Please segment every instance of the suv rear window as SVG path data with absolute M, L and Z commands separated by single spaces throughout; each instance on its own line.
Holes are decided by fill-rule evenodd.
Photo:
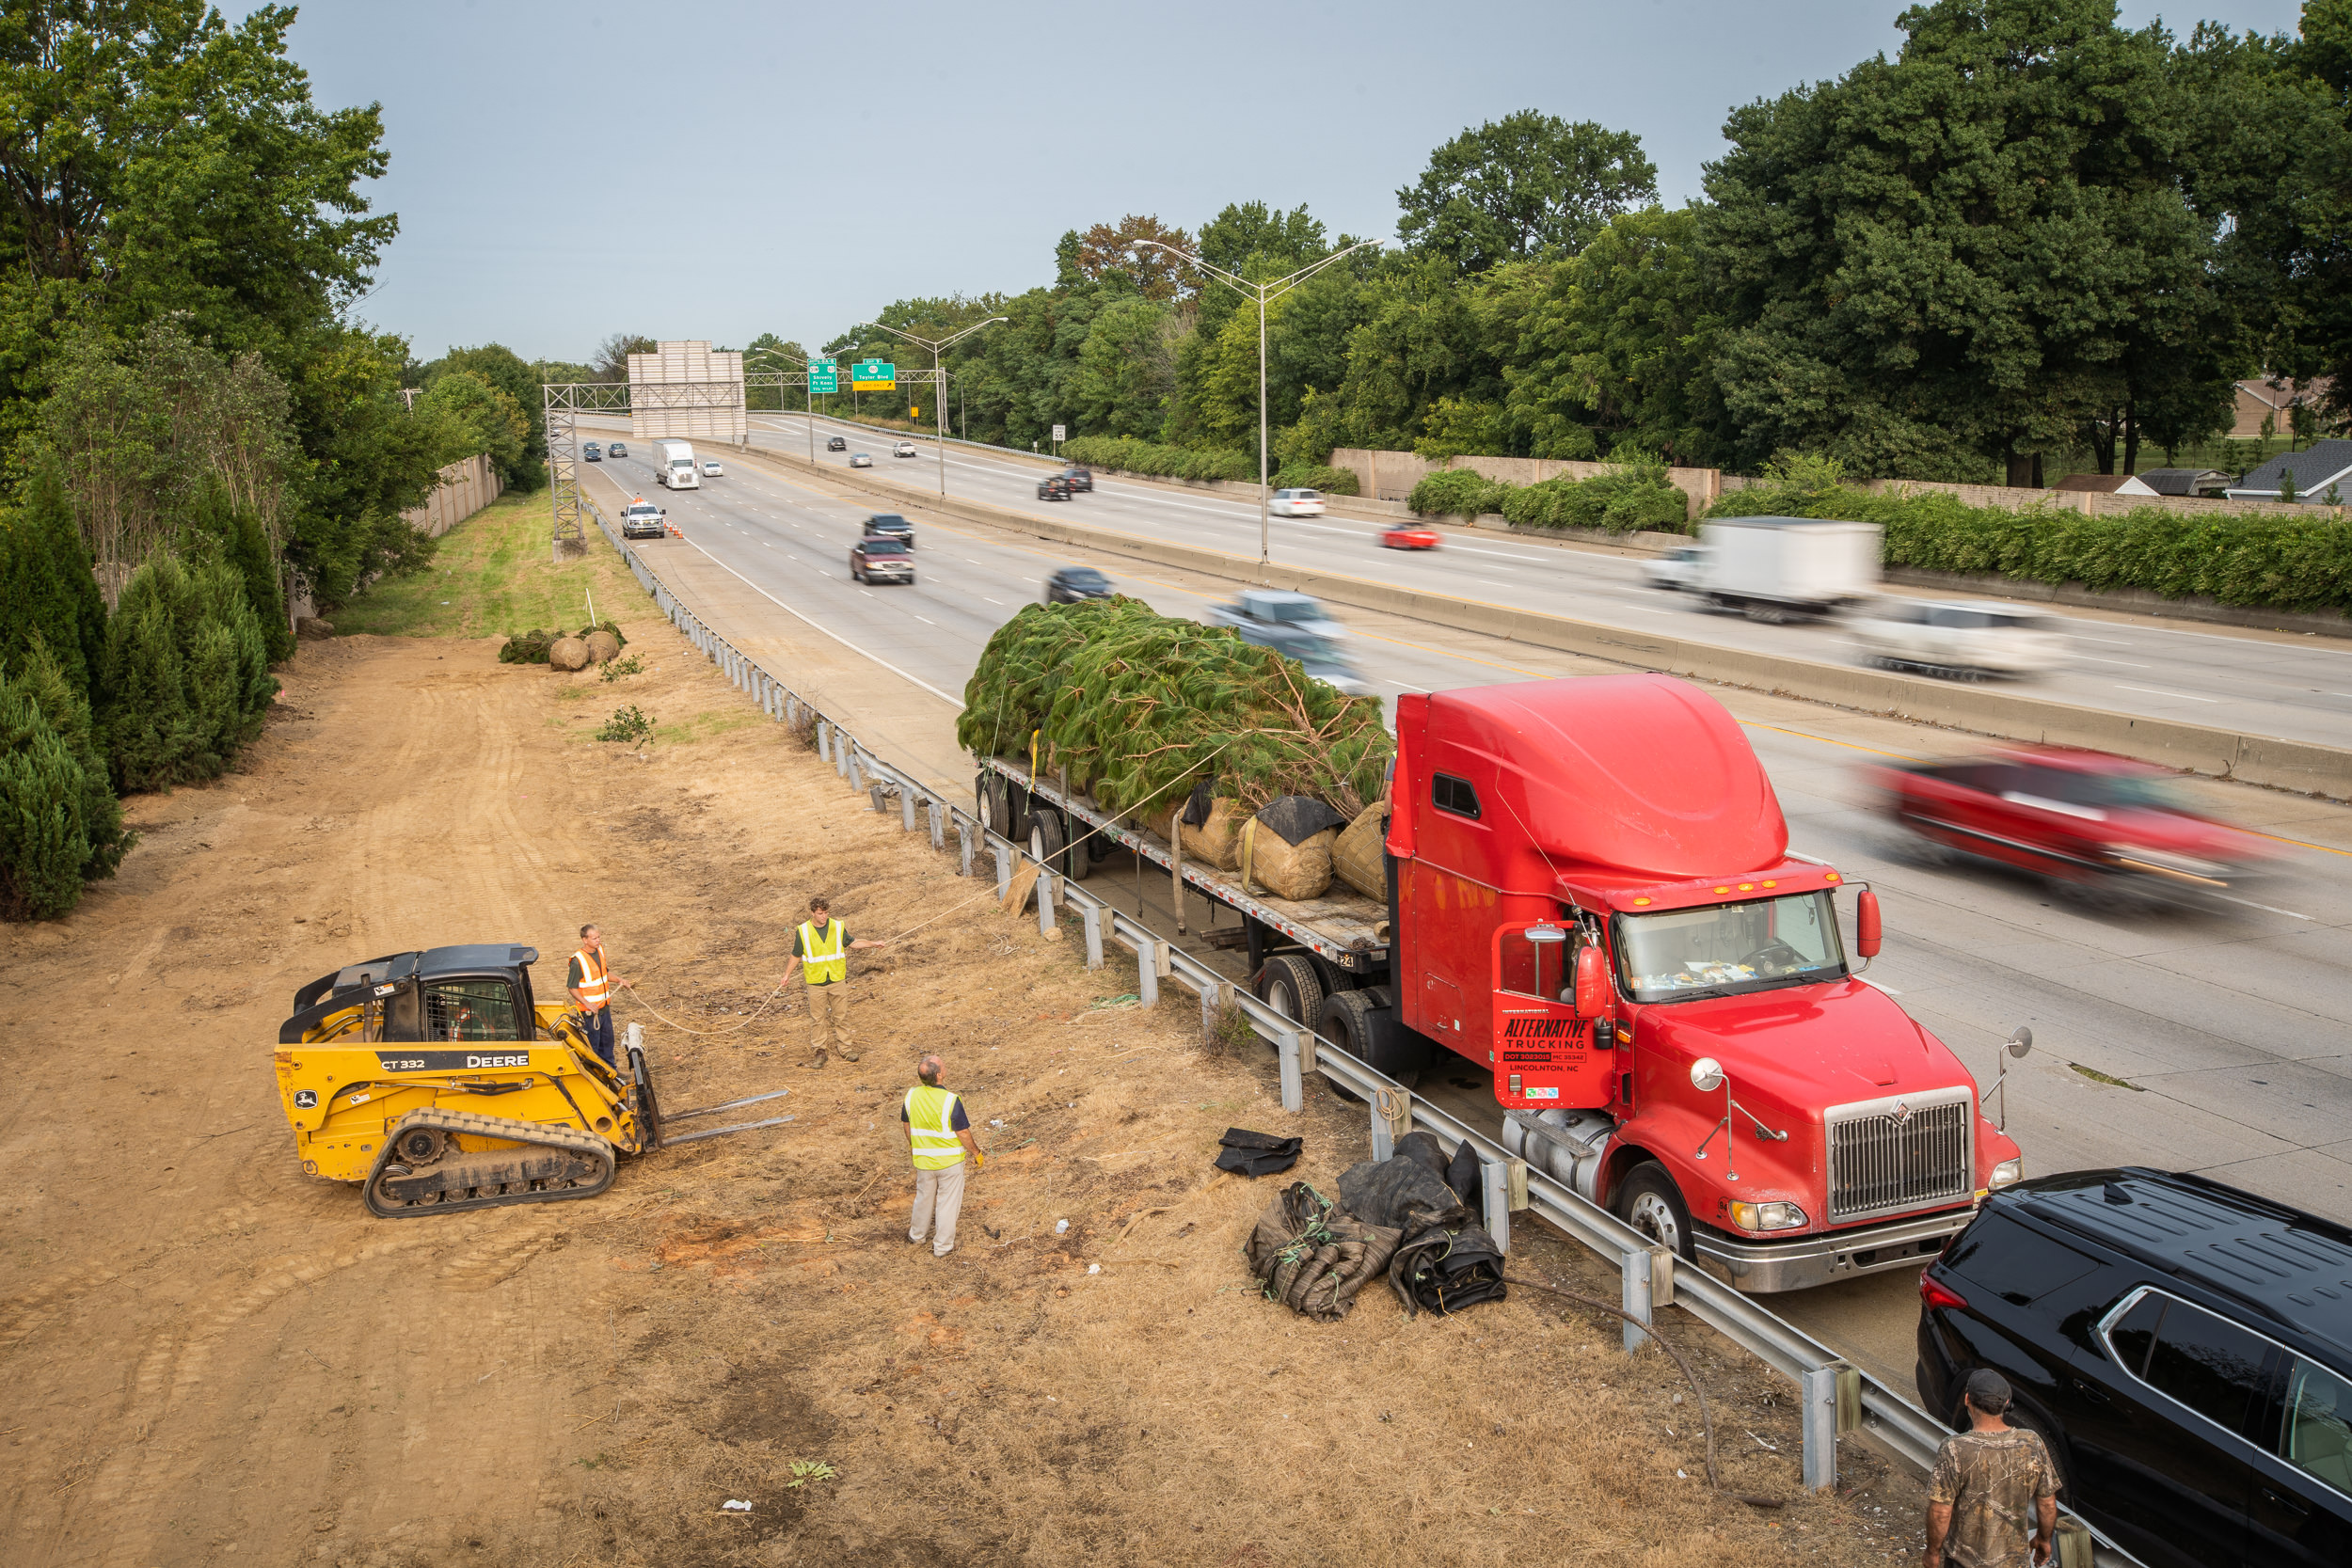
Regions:
M 1981 1217 L 1946 1261 L 1946 1269 L 1964 1281 L 2014 1306 L 2026 1307 L 2087 1276 L 2101 1266 L 2096 1259 L 2000 1215 Z
M 874 537 L 863 541 L 863 551 L 869 556 L 893 555 L 905 555 L 907 551 L 901 542 L 882 537 Z

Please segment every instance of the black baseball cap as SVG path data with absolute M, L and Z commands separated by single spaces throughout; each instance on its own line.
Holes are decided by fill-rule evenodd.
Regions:
M 1965 1394 L 1968 1402 L 1986 1414 L 1996 1415 L 2005 1411 L 2012 1398 L 2012 1389 L 2007 1379 L 1993 1370 L 1980 1368 L 1971 1372 L 1965 1383 Z

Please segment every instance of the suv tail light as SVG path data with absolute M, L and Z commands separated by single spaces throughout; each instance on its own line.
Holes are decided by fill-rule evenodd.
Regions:
M 1924 1308 L 1931 1309 L 1966 1310 L 1967 1305 L 1965 1299 L 1931 1276 L 1930 1273 L 1924 1271 L 1920 1276 L 1919 1291 Z

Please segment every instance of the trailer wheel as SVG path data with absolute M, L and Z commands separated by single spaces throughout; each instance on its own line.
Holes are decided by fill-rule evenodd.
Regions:
M 1073 817 L 1067 825 L 1080 836 L 1063 855 L 1067 875 L 1073 880 L 1086 880 L 1091 877 L 1096 849 L 1102 842 L 1101 833 L 1081 820 Z
M 1295 955 L 1281 955 L 1268 959 L 1261 973 L 1258 996 L 1276 1011 L 1311 1032 L 1318 1031 L 1324 1010 L 1324 993 L 1320 977 L 1310 959 Z
M 1058 873 L 1063 871 L 1067 860 L 1063 831 L 1057 813 L 1034 809 L 1030 815 L 1029 852 L 1045 869 Z
M 1661 1164 L 1651 1160 L 1636 1166 L 1625 1178 L 1612 1204 L 1613 1211 L 1631 1227 L 1678 1254 L 1684 1260 L 1695 1260 L 1693 1227 L 1686 1203 L 1669 1174 Z
M 1371 1002 L 1361 991 L 1343 991 L 1327 998 L 1319 1032 L 1343 1053 L 1374 1066 L 1372 1041 L 1374 1037 Z M 1325 1083 L 1334 1096 L 1349 1101 L 1361 1103 L 1361 1098 L 1354 1090 L 1333 1079 L 1326 1078 Z

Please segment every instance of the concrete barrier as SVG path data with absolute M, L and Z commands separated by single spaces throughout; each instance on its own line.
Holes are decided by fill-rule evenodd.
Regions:
M 789 470 L 971 522 L 1084 547 L 1090 551 L 1315 594 L 1326 600 L 1645 669 L 2016 740 L 2090 748 L 2219 778 L 2352 800 L 2352 750 L 2084 707 L 1988 687 L 1935 681 L 1889 672 L 1743 651 L 1534 610 L 1500 606 L 1278 562 L 1262 575 L 1256 560 L 1205 547 L 1145 539 L 921 490 L 857 471 L 828 467 L 767 449 L 736 450 Z

